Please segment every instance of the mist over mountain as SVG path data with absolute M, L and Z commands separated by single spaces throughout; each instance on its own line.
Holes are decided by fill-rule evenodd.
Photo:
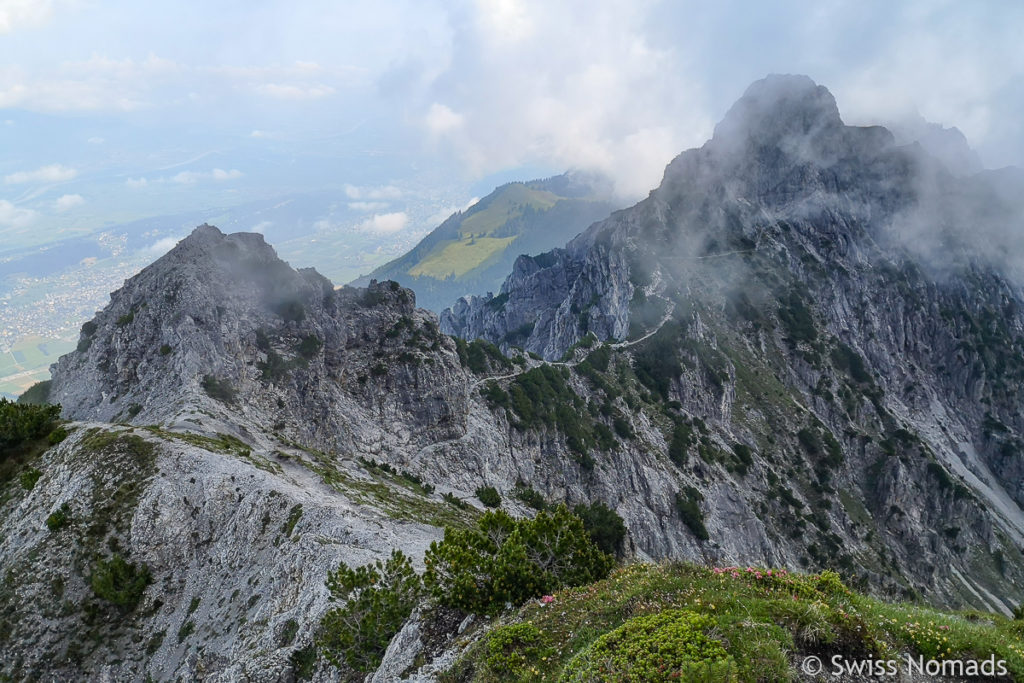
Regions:
M 986 172 L 960 180 L 916 144 L 900 146 L 885 128 L 844 126 L 830 92 L 805 77 L 773 76 L 752 85 L 716 128 L 714 137 L 700 149 L 684 152 L 667 167 L 663 182 L 646 200 L 595 225 L 561 250 L 519 259 L 498 296 L 463 300 L 442 315 L 443 330 L 467 338 L 483 337 L 506 349 L 518 346 L 552 360 L 581 345 L 635 339 L 631 369 L 653 395 L 722 428 L 722 445 L 740 441 L 762 454 L 811 459 L 786 472 L 812 490 L 810 506 L 840 511 L 826 502 L 838 492 L 863 501 L 877 527 L 871 541 L 907 534 L 895 528 L 936 515 L 918 533 L 935 539 L 944 499 L 937 482 L 963 481 L 993 514 L 994 538 L 1020 539 L 1023 497 L 1017 435 L 1023 427 L 1017 405 L 1022 369 L 1021 289 L 1012 267 L 1019 250 L 1003 241 L 996 250 L 979 235 L 1009 237 L 1021 228 L 1019 207 Z M 907 551 L 913 567 L 939 572 L 950 550 L 933 556 L 926 544 Z M 816 542 L 817 547 L 858 556 L 855 541 Z M 819 430 L 833 447 L 834 460 L 808 441 Z M 1014 174 L 996 174 L 1012 185 Z
M 258 233 L 227 234 L 204 224 L 116 291 L 31 398 L 59 404 L 68 423 L 34 455 L 18 455 L 19 476 L 3 480 L 0 526 L 2 672 L 10 677 L 152 679 L 500 680 L 523 663 L 566 678 L 638 619 L 679 618 L 726 651 L 753 639 L 718 640 L 725 625 L 691 589 L 659 589 L 643 568 L 626 568 L 605 583 L 543 596 L 497 618 L 421 601 L 407 612 L 369 670 L 325 657 L 323 617 L 334 606 L 328 571 L 385 560 L 398 548 L 425 574 L 436 542 L 467 537 L 493 554 L 563 560 L 483 512 L 493 504 L 523 520 L 561 502 L 575 509 L 601 502 L 624 526 L 613 551 L 629 560 L 685 560 L 716 569 L 668 565 L 677 580 L 705 575 L 719 587 L 746 567 L 760 597 L 774 588 L 771 619 L 717 601 L 722 617 L 771 634 L 771 669 L 794 678 L 802 656 L 835 652 L 860 657 L 884 637 L 915 653 L 925 646 L 867 621 L 865 604 L 842 583 L 873 595 L 988 612 L 981 627 L 1002 628 L 1024 597 L 1024 418 L 1019 410 L 1024 371 L 1024 292 L 1015 272 L 1020 173 L 952 170 L 922 143 L 901 144 L 887 128 L 845 126 L 831 92 L 805 76 L 770 76 L 749 86 L 702 147 L 678 154 L 646 200 L 610 214 L 558 248 L 516 258 L 498 294 L 462 298 L 440 316 L 414 306 L 414 293 L 394 280 L 339 288 L 313 269 L 294 270 Z M 446 223 L 393 268 L 409 274 L 452 244 L 522 235 L 574 195 L 557 180 L 509 185 Z M 549 613 L 571 624 L 588 600 L 586 624 L 570 637 L 537 630 Z M 495 206 L 506 207 L 491 227 L 471 225 Z M 486 592 L 475 579 L 456 598 L 467 601 Z M 624 586 L 647 590 L 619 606 Z M 794 581 L 787 573 L 837 571 Z M 488 572 L 468 555 L 474 577 Z M 961 634 L 967 617 L 949 616 Z

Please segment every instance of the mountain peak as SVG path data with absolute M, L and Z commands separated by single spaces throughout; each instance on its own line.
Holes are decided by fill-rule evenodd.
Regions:
M 196 228 L 175 246 L 168 255 L 183 253 L 193 257 L 196 252 L 208 252 L 218 254 L 223 250 L 232 255 L 236 257 L 241 253 L 249 252 L 254 253 L 261 253 L 276 260 L 276 253 L 270 245 L 266 243 L 262 235 L 258 233 L 241 232 L 226 234 L 214 226 L 204 223 Z
M 713 139 L 715 143 L 742 143 L 749 140 L 762 144 L 775 144 L 789 136 L 814 134 L 819 131 L 839 128 L 843 125 L 835 99 L 827 88 L 816 84 L 811 78 L 803 75 L 782 75 L 774 74 L 753 83 L 730 109 L 715 129 Z

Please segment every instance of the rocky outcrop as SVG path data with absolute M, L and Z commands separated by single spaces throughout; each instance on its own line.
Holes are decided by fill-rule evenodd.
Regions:
M 366 504 L 367 486 L 387 486 L 347 462 L 316 466 L 302 460 L 309 454 L 283 445 L 275 454 L 261 454 L 231 442 L 190 434 L 77 422 L 69 438 L 34 465 L 45 473 L 32 491 L 17 493 L 0 514 L 5 582 L 0 598 L 6 631 L 4 673 L 23 680 L 152 680 L 280 681 L 295 667 L 292 653 L 310 645 L 317 620 L 329 604 L 324 578 L 338 563 L 363 564 L 383 555 L 383 548 L 402 547 L 417 559 L 440 533 L 428 515 L 390 515 L 378 504 Z M 116 553 L 137 566 L 147 565 L 153 580 L 135 609 L 118 608 L 97 598 L 89 586 L 97 562 Z M 60 529 L 50 530 L 44 520 L 62 506 L 69 521 Z
M 184 424 L 202 413 L 242 438 L 255 438 L 268 428 L 297 441 L 332 452 L 372 456 L 395 444 L 423 445 L 458 435 L 456 420 L 466 412 L 466 380 L 452 341 L 439 333 L 433 316 L 415 309 L 412 293 L 392 283 L 374 284 L 365 289 L 338 289 L 313 270 L 294 271 L 256 234 L 224 235 L 211 226 L 203 226 L 112 295 L 111 304 L 83 329 L 77 352 L 65 356 L 53 369 L 51 400 L 61 404 L 67 417 L 114 422 Z

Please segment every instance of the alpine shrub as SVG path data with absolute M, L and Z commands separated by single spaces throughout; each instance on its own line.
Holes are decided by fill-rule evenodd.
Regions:
M 704 524 L 703 514 L 699 505 L 703 500 L 703 496 L 695 487 L 688 486 L 676 494 L 676 507 L 683 521 L 695 536 L 700 540 L 709 540 L 709 534 Z
M 128 562 L 119 554 L 115 553 L 110 559 L 97 562 L 93 567 L 90 577 L 90 585 L 95 595 L 126 611 L 130 611 L 138 605 L 145 589 L 152 581 L 149 569 L 145 564 L 136 565 Z
M 599 680 L 634 681 L 685 680 L 718 681 L 735 680 L 736 664 L 720 642 L 707 634 L 716 624 L 710 616 L 683 610 L 669 610 L 664 612 L 635 617 L 597 639 L 567 665 L 561 680 L 573 682 Z
M 501 497 L 495 487 L 488 486 L 478 488 L 475 493 L 478 499 L 488 508 L 496 508 L 500 506 L 501 502 Z
M 619 555 L 622 550 L 622 545 L 626 535 L 626 528 L 622 519 L 617 512 L 598 500 L 588 505 L 578 504 L 573 509 L 574 514 L 580 518 L 592 541 L 604 552 L 610 555 Z
M 339 605 L 329 610 L 322 618 L 317 641 L 322 655 L 336 667 L 348 667 L 358 672 L 368 672 L 376 669 L 390 641 L 410 616 L 422 593 L 422 581 L 413 569 L 410 560 L 400 550 L 395 550 L 386 562 L 377 561 L 373 564 L 352 568 L 342 563 L 332 572 L 328 572 L 327 587 L 330 592 L 330 601 Z
M 509 603 L 516 605 L 564 587 L 579 586 L 605 577 L 615 562 L 613 558 L 603 552 L 593 543 L 581 520 L 563 504 L 549 512 L 541 511 L 532 519 L 514 519 L 503 511 L 488 511 L 478 521 L 476 528 L 462 529 L 446 527 L 443 541 L 432 543 L 424 558 L 427 568 L 424 580 L 433 597 L 442 605 L 480 614 L 497 614 Z

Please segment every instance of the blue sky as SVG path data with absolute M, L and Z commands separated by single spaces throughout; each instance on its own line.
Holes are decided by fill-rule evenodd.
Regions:
M 85 0 L 0 0 L 0 237 L 95 229 L 124 220 L 255 200 L 307 189 L 333 191 L 350 206 L 348 221 L 393 235 L 425 228 L 427 219 L 455 207 L 499 179 L 579 168 L 608 172 L 624 196 L 639 197 L 658 183 L 663 167 L 676 153 L 706 140 L 716 122 L 750 82 L 771 72 L 806 73 L 832 90 L 848 123 L 884 122 L 913 115 L 961 129 L 989 167 L 1024 163 L 1024 55 L 1019 38 L 1024 6 L 1015 2 L 692 2 L 543 0 L 279 2 L 137 2 Z M 406 209 L 411 196 L 438 211 Z

